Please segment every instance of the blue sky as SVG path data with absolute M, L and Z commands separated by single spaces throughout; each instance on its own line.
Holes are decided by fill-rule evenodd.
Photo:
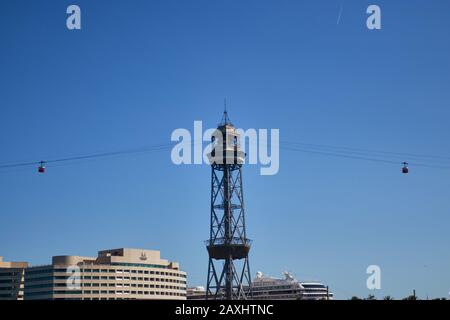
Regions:
M 241 128 L 279 128 L 281 140 L 421 154 L 449 156 L 450 44 L 449 1 L 204 1 L 98 1 L 9 1 L 0 3 L 0 163 L 30 161 L 167 143 L 174 128 L 193 128 L 193 120 L 202 120 L 207 127 L 214 127 L 221 118 L 224 97 L 228 97 L 230 119 Z M 258 271 L 279 276 L 283 270 L 290 270 L 300 279 L 319 279 L 330 285 L 338 298 L 369 295 L 403 297 L 415 289 L 420 297 L 448 297 L 450 289 L 449 170 L 412 167 L 410 175 L 401 175 L 399 166 L 281 150 L 279 174 L 261 177 L 257 166 L 244 167 L 244 180 L 248 234 L 254 241 L 250 259 L 252 274 Z M 174 166 L 170 159 L 170 150 L 146 154 L 51 165 L 45 175 L 37 175 L 35 167 L 0 170 L 0 254 L 7 260 L 23 260 L 42 265 L 58 254 L 95 255 L 98 250 L 117 247 L 137 247 L 162 250 L 162 257 L 178 261 L 189 276 L 189 285 L 205 285 L 208 257 L 202 241 L 208 237 L 210 170 L 206 165 Z M 382 9 L 382 31 L 370 31 L 365 27 L 367 5 L 377 3 Z M 82 31 L 68 31 L 65 24 L 67 5 L 78 3 L 82 12 Z M 371 292 L 366 287 L 366 268 L 373 263 L 382 268 L 382 290 Z M 337 20 L 341 4 L 343 8 L 339 25 Z

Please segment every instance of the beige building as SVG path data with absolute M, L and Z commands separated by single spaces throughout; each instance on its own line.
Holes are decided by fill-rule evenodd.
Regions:
M 160 251 L 122 248 L 100 251 L 97 257 L 65 256 L 54 256 L 51 265 L 31 267 L 27 269 L 25 276 L 25 299 L 35 299 L 76 300 L 80 299 L 95 300 L 152 299 L 171 299 L 182 300 L 186 299 L 186 273 L 181 271 L 178 263 L 160 259 Z
M 0 257 L 0 300 L 23 300 L 24 292 L 24 271 L 28 264 L 27 262 L 4 262 L 2 257 Z

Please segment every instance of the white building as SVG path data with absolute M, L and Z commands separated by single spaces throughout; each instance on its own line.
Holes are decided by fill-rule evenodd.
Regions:
M 186 273 L 180 270 L 179 263 L 161 259 L 159 251 L 122 248 L 100 251 L 97 257 L 65 256 L 54 256 L 51 265 L 31 267 L 25 271 L 25 299 L 36 300 L 48 299 L 61 300 L 84 300 L 161 299 L 186 300 Z

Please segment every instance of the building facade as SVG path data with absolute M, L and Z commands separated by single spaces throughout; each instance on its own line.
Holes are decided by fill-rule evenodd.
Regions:
M 24 292 L 24 272 L 28 265 L 28 263 L 24 262 L 4 262 L 2 257 L 0 257 L 0 300 L 23 300 Z
M 186 299 L 186 273 L 181 271 L 178 263 L 160 259 L 160 251 L 123 248 L 99 251 L 97 257 L 65 256 L 53 256 L 51 265 L 30 267 L 25 272 L 25 290 L 24 299 L 29 300 L 124 300 L 166 299 L 181 300 Z

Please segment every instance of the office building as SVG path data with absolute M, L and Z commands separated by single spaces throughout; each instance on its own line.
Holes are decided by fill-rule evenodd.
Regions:
M 24 290 L 24 272 L 28 265 L 27 262 L 4 262 L 2 257 L 0 257 L 0 300 L 23 300 Z
M 186 273 L 181 271 L 178 263 L 160 259 L 160 251 L 121 248 L 99 251 L 97 257 L 67 256 L 53 256 L 51 265 L 30 267 L 25 274 L 25 300 L 32 300 L 50 299 L 55 300 L 76 300 L 81 299 L 85 300 L 164 299 L 186 300 Z

